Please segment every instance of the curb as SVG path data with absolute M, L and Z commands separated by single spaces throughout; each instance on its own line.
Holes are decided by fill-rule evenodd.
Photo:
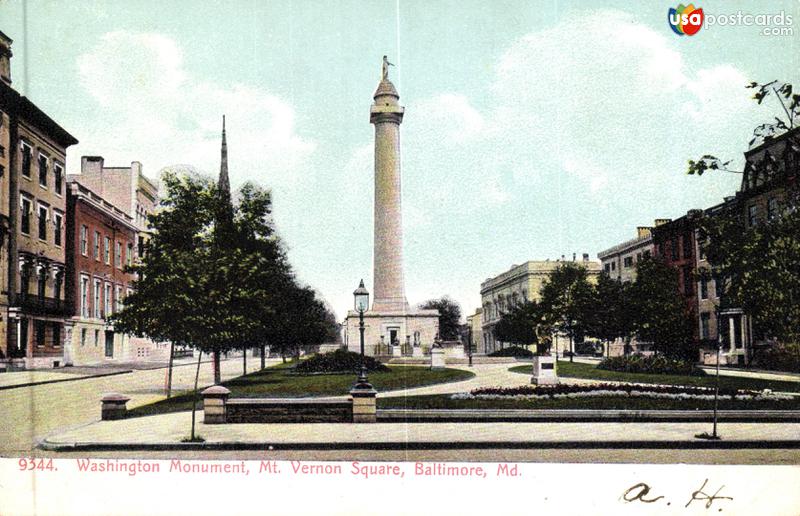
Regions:
M 581 441 L 577 442 L 537 441 L 432 442 L 428 441 L 412 442 L 307 442 L 285 443 L 252 442 L 156 443 L 96 443 L 86 442 L 64 443 L 53 443 L 46 440 L 38 443 L 37 448 L 48 451 L 63 452 L 94 451 L 174 451 L 189 450 L 200 451 L 261 450 L 269 451 L 292 450 L 428 450 L 477 449 L 726 449 L 800 449 L 800 440 L 779 440 L 769 441 L 757 440 L 711 441 L 703 440 L 681 441 Z
M 35 386 L 58 383 L 69 382 L 99 378 L 132 373 L 134 370 L 124 370 L 122 371 L 118 371 L 86 376 L 76 376 L 75 378 L 71 378 L 48 380 L 19 384 L 0 386 L 0 391 L 26 387 Z

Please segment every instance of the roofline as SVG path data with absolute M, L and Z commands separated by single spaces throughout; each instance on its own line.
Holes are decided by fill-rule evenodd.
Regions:
M 755 153 L 762 151 L 780 141 L 788 138 L 796 133 L 800 133 L 800 125 L 783 133 L 777 136 L 763 142 L 757 146 L 751 149 L 746 150 L 744 154 L 746 158 L 750 156 Z
M 67 183 L 70 187 L 69 193 L 79 200 L 87 201 L 89 205 L 112 217 L 119 222 L 126 226 L 126 228 L 138 234 L 139 229 L 135 224 L 132 217 L 123 210 L 111 203 L 101 196 L 80 182 L 74 174 L 67 177 Z M 73 189 L 73 185 L 77 187 Z
M 21 94 L 4 82 L 0 81 L 0 99 L 6 106 L 4 109 L 29 122 L 48 133 L 61 145 L 65 148 L 78 143 L 78 140 L 68 132 L 37 106 L 29 99 Z

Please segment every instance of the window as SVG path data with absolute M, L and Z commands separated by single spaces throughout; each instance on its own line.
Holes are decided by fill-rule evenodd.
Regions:
M 63 281 L 63 272 L 58 272 L 55 277 L 54 286 L 54 293 L 53 297 L 56 301 L 61 299 L 61 293 Z
M 648 258 L 652 255 L 651 254 L 650 250 L 647 250 L 643 252 L 643 256 L 644 258 Z
M 80 242 L 81 254 L 86 257 L 88 253 L 88 227 L 82 224 L 80 232 Z
M 94 259 L 98 261 L 100 260 L 100 247 L 101 235 L 99 231 L 95 231 L 94 236 Z
M 59 347 L 61 344 L 61 326 L 57 323 L 53 323 L 52 328 L 52 337 L 53 347 Z
M 82 328 L 81 331 L 81 335 L 80 340 L 82 348 L 86 344 L 87 330 L 86 328 Z
M 35 320 L 35 331 L 36 347 L 44 347 L 45 343 L 46 325 L 46 321 L 40 320 Z
M 38 235 L 39 239 L 46 241 L 47 237 L 47 227 L 48 209 L 46 206 L 40 205 L 38 207 Z
M 31 175 L 31 171 L 32 151 L 31 147 L 23 143 L 21 146 L 22 148 L 22 175 L 30 180 Z
M 692 254 L 693 241 L 690 234 L 684 234 L 682 237 L 683 251 L 683 255 L 684 259 L 692 258 Z
M 106 264 L 110 264 L 110 251 L 111 253 L 110 246 L 111 246 L 110 242 L 110 238 L 106 236 L 104 239 L 104 260 Z
M 616 262 L 611 262 L 611 270 L 614 271 L 616 270 Z
M 119 242 L 115 242 L 115 266 L 121 269 L 122 265 L 122 244 Z
M 47 272 L 45 268 L 42 268 L 39 272 L 37 280 L 37 294 L 39 299 L 42 300 L 46 297 L 46 286 Z
M 708 297 L 708 282 L 707 278 L 701 276 L 700 281 L 700 298 L 704 300 L 709 298 Z
M 127 249 L 126 262 L 128 266 L 132 266 L 133 264 L 133 244 L 128 242 Z
M 63 167 L 58 164 L 54 164 L 54 190 L 57 195 L 62 195 L 63 181 Z
M 604 264 L 604 271 L 607 273 L 611 272 L 610 271 L 610 265 L 611 264 L 608 263 Z
M 123 307 L 123 303 L 122 286 L 118 285 L 117 285 L 115 289 L 115 305 L 116 311 L 120 311 Z
M 629 268 L 633 266 L 633 258 L 632 256 L 628 256 L 624 258 L 623 263 L 625 268 Z
M 96 329 L 94 332 L 94 343 L 95 347 L 99 346 L 100 335 L 100 331 Z
M 101 281 L 96 279 L 95 278 L 94 285 L 94 294 L 93 299 L 94 303 L 93 305 L 94 311 L 93 316 L 98 319 L 101 318 Z
M 671 239 L 671 258 L 674 262 L 675 261 L 679 259 L 678 248 L 678 237 L 676 236 Z
M 39 178 L 39 184 L 43 187 L 47 188 L 47 169 L 48 161 L 47 157 L 40 153 L 38 158 Z
M 30 215 L 32 207 L 32 203 L 31 200 L 21 196 L 21 232 L 24 234 L 30 234 Z
M 89 278 L 85 276 L 81 276 L 81 313 L 82 317 L 87 318 L 89 317 Z
M 709 327 L 710 319 L 710 313 L 705 312 L 700 315 L 701 323 L 701 339 L 710 339 L 710 331 Z
M 694 284 L 692 276 L 692 272 L 691 267 L 685 267 L 683 270 L 683 274 L 684 292 L 686 296 L 692 296 L 694 292 Z
M 756 205 L 752 205 L 748 207 L 748 227 L 752 227 L 756 226 L 758 222 L 757 217 L 757 207 Z
M 112 296 L 112 283 L 105 283 L 105 289 L 104 293 L 105 297 L 104 299 L 105 303 L 104 302 L 105 310 L 105 316 L 107 317 L 111 315 L 113 311 L 112 308 L 113 297 Z
M 62 245 L 62 227 L 63 215 L 54 211 L 54 243 L 57 247 Z
M 779 210 L 779 206 L 778 199 L 773 197 L 768 199 L 767 208 L 767 220 L 774 220 L 778 216 Z
M 640 252 L 636 254 L 636 261 L 639 262 L 642 260 L 642 253 Z

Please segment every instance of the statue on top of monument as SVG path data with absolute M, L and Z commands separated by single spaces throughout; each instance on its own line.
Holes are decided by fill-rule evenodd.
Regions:
M 387 80 L 388 78 L 388 67 L 391 66 L 396 66 L 388 61 L 388 57 L 385 55 L 383 56 L 382 73 L 382 80 Z

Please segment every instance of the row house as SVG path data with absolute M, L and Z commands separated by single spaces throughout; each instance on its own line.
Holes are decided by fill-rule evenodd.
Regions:
M 65 168 L 66 148 L 77 143 L 76 139 L 27 98 L 11 88 L 10 60 L 12 40 L 0 31 L 0 253 L 2 266 L 0 304 L 0 359 L 14 367 L 51 367 L 63 364 L 64 321 L 68 311 L 64 301 L 65 261 L 65 229 L 66 197 Z
M 670 222 L 670 219 L 656 219 L 654 226 L 638 226 L 636 237 L 614 246 L 598 253 L 598 258 L 601 263 L 603 272 L 611 278 L 621 281 L 634 281 L 636 277 L 636 263 L 653 255 L 653 247 L 652 228 Z
M 79 182 L 79 176 L 70 176 L 68 180 L 67 227 L 66 300 L 72 315 L 68 329 L 65 348 L 65 361 L 78 365 L 97 363 L 109 359 L 124 357 L 129 337 L 114 331 L 108 320 L 113 313 L 121 309 L 124 299 L 131 291 L 133 275 L 125 269 L 134 263 L 137 230 L 132 217 L 95 193 Z

